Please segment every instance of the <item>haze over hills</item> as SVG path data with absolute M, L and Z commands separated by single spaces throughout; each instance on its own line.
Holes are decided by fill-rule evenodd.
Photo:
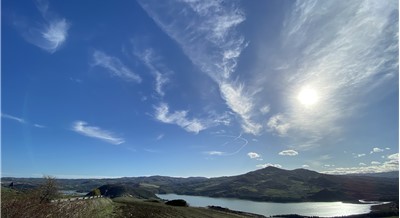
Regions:
M 130 193 L 145 193 L 145 196 L 155 196 L 150 193 L 171 193 L 203 196 L 236 198 L 260 201 L 289 202 L 318 201 L 358 201 L 359 199 L 385 201 L 397 201 L 399 194 L 399 183 L 398 178 L 391 178 L 364 176 L 344 175 L 328 175 L 304 169 L 288 170 L 272 167 L 262 169 L 235 176 L 228 176 L 212 178 L 197 177 L 181 178 L 162 176 L 138 177 L 127 177 L 115 179 L 61 179 L 57 180 L 61 189 L 70 189 L 88 192 L 96 188 L 100 188 L 104 194 L 104 185 L 116 184 L 127 187 L 118 189 L 118 196 L 129 194 L 124 192 L 124 190 L 135 190 Z M 12 181 L 16 184 L 33 186 L 39 183 L 41 179 L 3 178 L 3 184 Z

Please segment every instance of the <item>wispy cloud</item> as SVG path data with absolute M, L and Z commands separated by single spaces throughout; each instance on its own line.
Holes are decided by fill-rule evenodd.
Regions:
M 46 128 L 46 126 L 38 124 L 33 124 L 34 127 L 41 128 Z
M 282 135 L 294 137 L 298 139 L 317 136 L 322 139 L 327 135 L 338 132 L 346 126 L 341 124 L 343 119 L 356 113 L 360 107 L 365 106 L 365 100 L 360 103 L 354 100 L 367 95 L 379 98 L 384 94 L 393 91 L 386 85 L 396 83 L 398 74 L 398 19 L 396 15 L 399 7 L 395 1 L 343 1 L 339 2 L 319 1 L 302 1 L 298 0 L 292 5 L 291 12 L 287 14 L 282 33 L 282 43 L 281 47 L 285 66 L 279 69 L 279 80 L 290 98 L 290 106 L 281 112 L 282 116 L 293 131 L 286 135 L 287 131 L 269 127 Z M 318 94 L 319 101 L 312 108 L 306 109 L 300 104 L 296 98 L 301 88 L 306 86 L 313 87 Z M 274 127 L 275 121 L 280 119 L 272 118 L 270 126 Z M 380 96 L 375 96 L 376 90 L 380 90 Z M 260 78 L 264 77 L 260 73 Z M 314 142 L 314 146 L 319 144 Z
M 298 152 L 294 150 L 286 150 L 279 152 L 279 155 L 288 156 L 294 156 L 298 155 Z
M 260 108 L 260 112 L 264 115 L 268 113 L 269 113 L 270 109 L 270 105 L 266 105 Z
M 259 134 L 262 128 L 262 125 L 252 121 L 251 116 L 253 109 L 254 105 L 252 97 L 247 93 L 244 92 L 244 85 L 242 84 L 237 85 L 237 84 L 229 82 L 221 82 L 220 85 L 220 91 L 222 96 L 226 103 L 231 109 L 234 112 L 239 115 L 242 119 L 242 127 L 245 132 L 250 133 L 255 135 Z
M 116 137 L 114 133 L 104 130 L 99 127 L 94 126 L 90 126 L 84 121 L 77 121 L 73 123 L 72 130 L 76 132 L 85 136 L 86 136 L 99 139 L 109 143 L 117 145 L 120 144 L 124 143 L 126 141 L 122 138 Z
M 202 153 L 213 156 L 220 156 L 225 155 L 225 152 L 219 151 L 207 151 Z
M 284 116 L 285 115 L 280 114 L 276 114 L 269 119 L 267 123 L 268 131 L 274 132 L 278 134 L 280 136 L 285 136 L 288 132 L 291 126 L 291 125 Z
M 238 154 L 241 151 L 248 145 L 248 140 L 242 136 L 244 134 L 240 134 L 236 136 L 232 135 L 220 135 L 221 137 L 225 137 L 232 138 L 232 139 L 227 141 L 220 145 L 220 146 L 225 148 L 219 150 L 224 150 L 222 151 L 211 151 L 213 152 L 208 151 L 202 152 L 205 154 L 211 155 L 226 156 L 230 156 Z M 247 153 L 251 159 L 251 157 L 257 158 L 257 160 L 262 160 L 261 155 L 258 154 L 254 152 Z
M 228 126 L 230 123 L 231 116 L 226 113 L 221 114 L 217 114 L 212 111 L 200 118 L 189 118 L 188 113 L 190 112 L 186 110 L 182 110 L 170 112 L 170 108 L 168 104 L 163 102 L 154 107 L 155 111 L 154 115 L 155 119 L 161 122 L 170 124 L 174 124 L 179 126 L 189 132 L 199 133 L 199 132 L 212 127 L 223 125 Z
M 302 168 L 309 168 L 310 166 L 306 164 L 302 165 Z
M 270 166 L 278 168 L 282 168 L 283 167 L 279 164 L 265 163 L 267 164 L 259 164 L 255 166 L 258 168 L 265 168 Z
M 38 124 L 32 124 L 24 119 L 22 118 L 21 118 L 7 114 L 1 113 L 1 117 L 7 119 L 12 120 L 18 122 L 22 124 L 26 124 L 39 128 L 45 128 L 46 126 Z
M 92 55 L 93 59 L 92 65 L 95 66 L 99 66 L 104 68 L 108 70 L 109 73 L 113 76 L 115 76 L 123 79 L 129 81 L 140 83 L 142 80 L 140 76 L 135 73 L 125 65 L 118 58 L 108 55 L 101 51 L 95 50 Z
M 170 113 L 168 105 L 162 102 L 159 106 L 155 107 L 155 118 L 159 121 L 170 124 L 175 124 L 181 127 L 187 131 L 190 132 L 196 133 L 196 134 L 203 130 L 207 128 L 207 124 L 198 119 L 192 118 L 194 119 L 189 119 L 187 116 L 188 111 L 176 111 L 172 113 Z
M 1 116 L 1 117 L 12 120 L 16 121 L 23 124 L 27 123 L 24 119 L 10 115 L 2 113 Z
M 160 27 L 164 31 L 181 46 L 184 52 L 194 65 L 213 79 L 218 85 L 221 96 L 232 111 L 239 115 L 243 129 L 246 133 L 259 134 L 263 126 L 253 120 L 254 105 L 253 92 L 251 92 L 243 82 L 237 82 L 236 78 L 231 78 L 237 67 L 237 61 L 242 51 L 247 45 L 243 37 L 236 32 L 235 28 L 246 19 L 242 10 L 237 7 L 233 1 L 223 3 L 219 1 L 187 1 L 165 2 L 161 3 L 157 1 L 140 1 L 141 5 L 149 15 Z M 170 14 L 174 14 L 174 19 L 169 18 Z
M 165 135 L 163 134 L 159 134 L 156 138 L 157 141 L 162 140 L 160 139 L 164 138 Z
M 161 63 L 160 58 L 161 57 L 158 57 L 153 49 L 147 48 L 149 49 L 146 49 L 142 52 L 136 51 L 134 52 L 136 57 L 140 59 L 147 68 L 148 68 L 155 79 L 155 90 L 160 96 L 164 96 L 165 94 L 164 90 L 164 86 L 170 81 L 169 76 L 174 73 L 163 64 Z
M 382 163 L 377 161 L 372 161 L 371 164 L 374 165 L 380 165 Z
M 355 158 L 359 158 L 367 155 L 365 153 L 357 154 L 353 153 L 353 155 Z
M 43 18 L 43 21 L 37 21 L 28 23 L 17 18 L 14 22 L 14 26 L 20 31 L 25 40 L 34 45 L 38 47 L 51 53 L 55 52 L 64 44 L 67 39 L 68 35 L 68 31 L 71 25 L 65 18 L 61 18 L 53 12 L 49 10 L 49 4 L 47 0 L 39 0 L 41 1 L 36 1 L 36 5 Z

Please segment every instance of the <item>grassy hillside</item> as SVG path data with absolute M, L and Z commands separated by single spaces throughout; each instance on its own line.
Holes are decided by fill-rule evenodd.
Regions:
M 158 218 L 166 218 L 170 217 L 177 218 L 232 218 L 255 217 L 264 217 L 262 216 L 253 214 L 231 211 L 224 211 L 214 210 L 206 208 L 190 207 L 181 207 L 171 206 L 167 205 L 162 202 L 141 200 L 133 198 L 127 197 L 119 197 L 112 200 L 119 205 L 115 213 L 116 217 L 130 217 L 145 218 L 149 217 Z
M 37 189 L 18 191 L 6 188 L 1 188 L 1 217 L 31 217 L 29 218 L 42 217 L 56 218 L 63 217 L 98 217 L 100 218 L 113 217 L 115 204 L 109 199 L 103 198 L 81 201 L 52 203 L 45 201 L 40 201 L 41 193 Z
M 106 184 L 108 185 L 103 185 L 99 187 L 98 188 L 100 192 L 100 194 L 111 198 L 128 196 L 130 197 L 134 197 L 140 199 L 158 199 L 158 197 L 152 192 L 144 188 L 137 184 L 130 185 L 124 184 Z M 92 191 L 87 194 L 87 196 L 91 196 L 95 195 Z M 146 186 L 152 188 L 155 186 Z
M 359 199 L 378 200 L 397 200 L 399 195 L 398 179 L 351 176 L 346 176 L 328 175 L 302 169 L 292 170 L 285 170 L 272 167 L 268 167 L 263 169 L 251 172 L 238 176 L 214 178 L 182 185 L 174 185 L 170 186 L 168 191 L 179 194 L 196 195 L 216 197 L 223 197 L 238 198 L 262 201 L 287 202 L 314 201 L 358 201 Z

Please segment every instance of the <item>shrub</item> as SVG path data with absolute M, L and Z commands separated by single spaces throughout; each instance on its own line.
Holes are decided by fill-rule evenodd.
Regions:
M 86 210 L 85 209 L 85 205 L 79 202 L 75 202 L 51 203 L 51 201 L 59 196 L 56 184 L 55 179 L 50 177 L 45 177 L 45 183 L 37 188 L 19 192 L 20 191 L 10 190 L 6 192 L 2 190 L 1 203 L 1 217 L 15 218 L 24 217 L 36 218 L 37 217 L 64 217 L 68 214 L 68 217 L 85 217 Z
M 94 196 L 100 196 L 101 194 L 101 193 L 100 189 L 97 188 L 91 191 L 93 197 Z
M 165 204 L 167 205 L 174 206 L 180 206 L 187 207 L 189 206 L 187 202 L 185 200 L 181 199 L 178 199 L 176 200 L 167 201 Z

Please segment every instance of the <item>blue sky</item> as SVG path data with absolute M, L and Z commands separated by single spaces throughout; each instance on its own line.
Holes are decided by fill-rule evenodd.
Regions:
M 327 173 L 382 172 L 398 169 L 399 122 L 398 31 L 398 2 L 394 0 L 374 1 L 204 1 L 190 0 L 168 1 L 19 1 L 3 0 L 2 5 L 2 127 L 1 134 L 2 176 L 35 177 L 50 175 L 62 178 L 142 176 L 147 175 L 190 176 L 218 176 L 239 174 L 269 166 L 275 166 L 287 169 L 304 168 Z

